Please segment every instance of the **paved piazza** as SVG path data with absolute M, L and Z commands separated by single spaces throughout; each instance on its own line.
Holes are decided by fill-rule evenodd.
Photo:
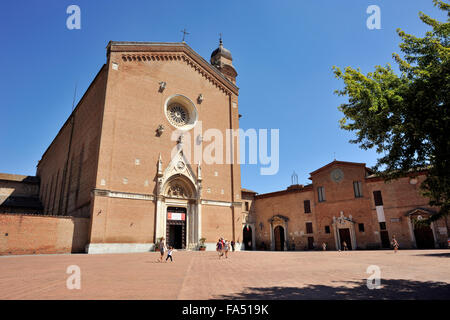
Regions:
M 174 252 L 174 263 L 161 263 L 155 261 L 160 253 L 113 254 L 97 255 L 62 255 L 0 256 L 0 299 L 271 299 L 450 299 L 450 250 L 404 250 L 395 255 L 393 251 L 312 252 L 231 252 L 229 259 L 219 260 L 215 252 Z M 66 281 L 69 276 L 66 272 L 69 265 L 78 265 L 81 270 L 81 290 L 67 290 Z M 381 289 L 369 290 L 366 285 L 368 275 L 365 271 L 369 265 L 378 265 L 381 270 Z

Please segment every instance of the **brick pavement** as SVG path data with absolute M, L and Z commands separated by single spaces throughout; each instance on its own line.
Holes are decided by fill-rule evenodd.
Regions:
M 0 256 L 0 299 L 207 299 L 450 299 L 450 250 L 406 250 L 394 255 L 393 251 L 305 252 L 237 252 L 230 254 L 230 258 L 219 260 L 215 252 L 174 252 L 174 263 L 156 263 L 158 253 L 87 255 Z M 66 286 L 66 270 L 69 265 L 78 265 L 81 269 L 81 290 L 68 290 Z M 368 265 L 378 265 L 381 270 L 381 290 L 368 290 L 366 284 Z

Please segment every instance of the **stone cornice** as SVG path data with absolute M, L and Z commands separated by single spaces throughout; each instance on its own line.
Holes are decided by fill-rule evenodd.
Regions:
M 122 192 L 114 191 L 99 189 L 94 189 L 92 193 L 96 196 L 101 196 L 115 198 L 123 198 L 128 199 L 143 200 L 152 201 L 156 199 L 155 195 L 149 194 L 142 194 L 136 193 Z
M 92 191 L 94 196 L 100 196 L 114 198 L 130 199 L 139 200 L 154 201 L 159 199 L 161 200 L 170 202 L 171 200 L 175 202 L 180 201 L 196 202 L 198 199 L 186 198 L 173 198 L 161 196 L 156 196 L 153 194 L 145 194 L 124 192 L 114 191 L 102 189 L 95 189 Z M 236 206 L 240 206 L 243 204 L 240 202 L 231 202 L 216 200 L 201 200 L 201 205 L 208 205 L 229 207 Z
M 185 43 L 168 43 L 146 42 L 116 42 L 110 41 L 107 47 L 108 57 L 110 52 L 123 52 L 122 56 L 122 60 L 126 62 L 141 61 L 183 61 L 221 90 L 229 95 L 234 94 L 238 96 L 239 88 L 229 80 L 218 70 L 204 59 Z

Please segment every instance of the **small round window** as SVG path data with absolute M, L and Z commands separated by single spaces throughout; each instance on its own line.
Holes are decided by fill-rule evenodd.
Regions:
M 176 94 L 168 98 L 165 104 L 165 113 L 167 118 L 171 125 L 172 125 L 178 129 L 184 130 L 188 130 L 194 127 L 196 123 L 198 116 L 196 108 L 193 102 L 185 96 Z

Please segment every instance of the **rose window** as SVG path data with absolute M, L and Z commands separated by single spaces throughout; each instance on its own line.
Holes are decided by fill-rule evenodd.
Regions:
M 174 104 L 168 107 L 168 118 L 172 125 L 176 126 L 177 127 L 181 127 L 189 123 L 189 114 L 187 110 L 182 106 L 178 104 Z
M 179 94 L 175 94 L 167 99 L 164 105 L 164 111 L 167 119 L 170 124 L 177 129 L 185 131 L 192 129 L 196 124 L 198 119 L 198 115 L 197 110 L 194 103 L 188 98 L 184 96 Z

